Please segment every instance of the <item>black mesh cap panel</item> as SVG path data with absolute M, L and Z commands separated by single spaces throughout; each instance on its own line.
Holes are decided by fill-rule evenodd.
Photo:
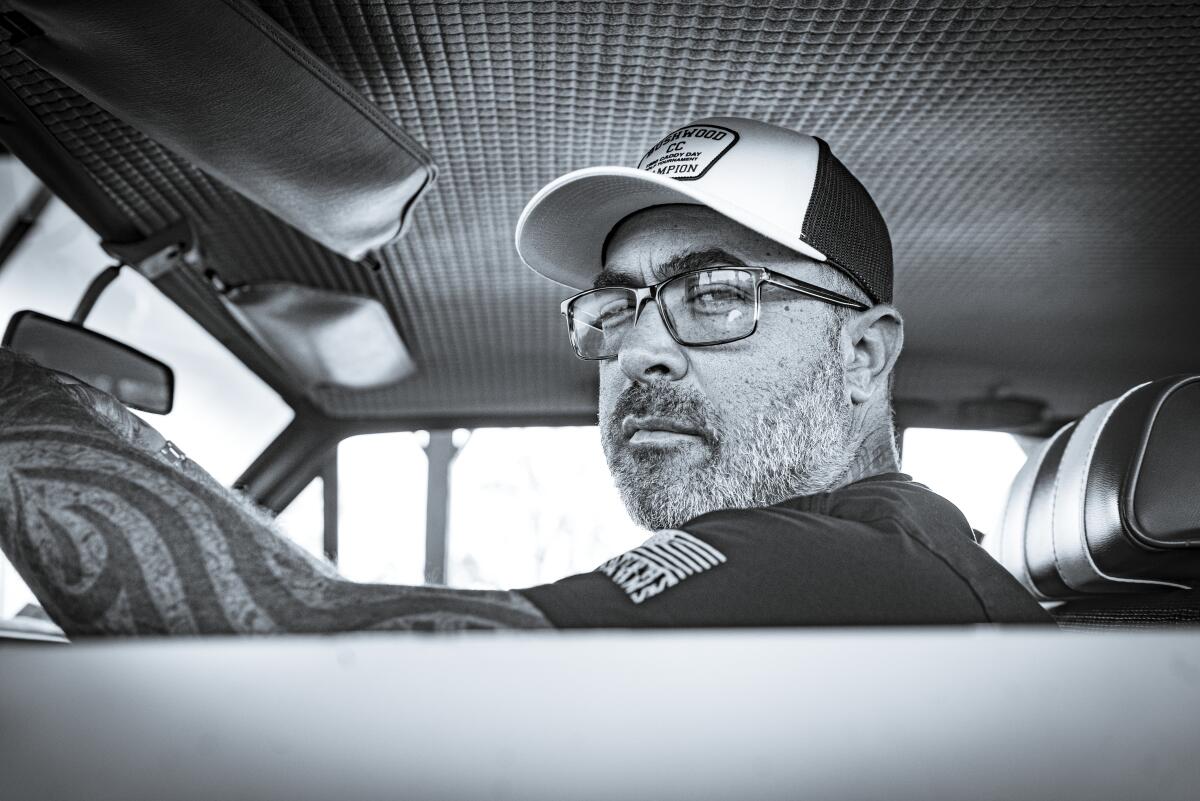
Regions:
M 865 188 L 833 154 L 826 143 L 818 137 L 819 155 L 814 186 L 803 224 L 802 238 L 827 256 L 831 263 L 840 268 L 859 284 L 875 302 L 892 302 L 893 262 L 891 241 L 887 226 L 877 206 Z

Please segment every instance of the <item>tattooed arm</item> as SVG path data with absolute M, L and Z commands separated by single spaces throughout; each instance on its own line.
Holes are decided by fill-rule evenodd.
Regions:
M 0 546 L 53 619 L 70 635 L 128 635 L 178 633 L 312 633 L 375 629 L 542 628 L 550 625 L 538 609 L 518 593 L 361 584 L 344 580 L 331 568 L 273 530 L 243 502 L 191 462 L 178 467 L 158 452 L 164 440 L 110 397 L 89 387 L 65 385 L 56 375 L 0 347 Z

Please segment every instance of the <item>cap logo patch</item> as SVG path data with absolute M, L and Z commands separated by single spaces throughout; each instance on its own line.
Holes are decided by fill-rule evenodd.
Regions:
M 610 578 L 627 594 L 634 604 L 640 604 L 649 598 L 661 593 L 693 575 L 713 568 L 726 561 L 725 555 L 711 545 L 682 530 L 663 530 L 656 533 L 642 545 L 604 563 L 597 570 Z
M 739 139 L 737 132 L 720 126 L 710 125 L 693 125 L 678 129 L 664 137 L 649 150 L 638 164 L 638 169 L 679 180 L 695 180 L 701 178 L 715 162 L 725 154 Z

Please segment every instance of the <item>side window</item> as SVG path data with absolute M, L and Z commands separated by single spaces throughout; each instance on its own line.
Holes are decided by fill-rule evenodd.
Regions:
M 451 468 L 447 579 L 450 586 L 481 588 L 517 588 L 551 582 L 575 573 L 589 572 L 608 559 L 642 543 L 649 533 L 631 523 L 614 487 L 603 456 L 597 427 L 496 428 L 475 430 L 458 438 L 459 449 Z
M 429 437 L 425 432 L 365 434 L 343 440 L 322 475 L 329 476 L 331 470 L 337 470 L 328 488 L 323 477 L 314 478 L 275 520 L 280 531 L 315 555 L 332 560 L 344 577 L 359 582 L 416 585 L 425 584 L 426 493 L 427 463 L 424 449 Z
M 301 492 L 276 518 L 276 525 L 285 535 L 318 557 L 325 558 L 324 493 L 324 481 L 319 477 L 313 479 Z
M 15 569 L 5 558 L 0 557 L 0 620 L 13 617 L 27 604 L 35 604 L 36 600 Z
M 549 582 L 577 573 L 590 571 L 611 557 L 642 543 L 648 534 L 629 520 L 607 471 L 595 426 L 560 428 L 489 428 L 469 430 L 372 434 L 348 438 L 338 446 L 336 527 L 330 540 L 336 542 L 336 561 L 341 574 L 355 581 L 420 585 L 429 581 L 465 588 L 515 588 Z M 323 554 L 327 534 L 322 482 L 318 477 L 276 518 L 281 530 L 315 554 Z
M 986 536 L 998 530 L 1012 481 L 1026 460 L 1025 453 L 1015 436 L 1004 432 L 909 428 L 904 432 L 902 466 L 905 472 L 955 504 L 964 514 L 971 525 Z
M 359 582 L 419 585 L 424 583 L 427 462 L 423 447 L 428 438 L 424 432 L 372 434 L 352 437 L 342 441 L 337 449 L 338 475 L 338 568 L 345 577 Z

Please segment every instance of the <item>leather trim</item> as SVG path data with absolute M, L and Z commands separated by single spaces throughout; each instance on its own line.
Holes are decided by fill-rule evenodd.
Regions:
M 1149 579 L 1116 576 L 1104 571 L 1097 563 L 1092 550 L 1101 542 L 1113 536 L 1107 524 L 1100 530 L 1088 531 L 1088 493 L 1093 494 L 1089 503 L 1117 505 L 1117 487 L 1112 487 L 1106 492 L 1092 474 L 1095 457 L 1106 427 L 1119 409 L 1147 384 L 1143 384 L 1129 390 L 1116 399 L 1093 409 L 1080 422 L 1067 446 L 1060 469 L 1060 479 L 1056 486 L 1056 495 L 1053 536 L 1056 564 L 1063 581 L 1077 592 L 1088 594 L 1137 591 L 1148 586 L 1186 588 L 1186 585 Z M 1098 515 L 1093 511 L 1092 518 L 1094 525 Z
M 1146 460 L 1156 427 L 1159 436 L 1190 435 L 1197 397 L 1190 395 L 1175 407 L 1165 407 L 1172 395 L 1184 388 L 1199 389 L 1200 376 L 1187 375 L 1146 382 L 1089 411 L 1080 421 L 1059 431 L 1032 456 L 1013 482 L 997 548 L 1003 565 L 1041 600 L 1064 600 L 1191 589 L 1200 573 L 1200 553 L 1186 548 L 1190 541 L 1163 548 L 1153 536 L 1135 535 L 1129 522 L 1142 461 Z M 1160 489 L 1155 501 L 1161 514 L 1170 514 L 1172 494 L 1177 492 L 1175 466 L 1184 471 L 1191 467 L 1191 438 L 1160 455 L 1161 465 L 1150 460 L 1150 470 L 1167 470 L 1154 486 Z M 1184 533 L 1189 532 L 1190 512 L 1165 518 Z M 1160 440 L 1159 448 L 1178 440 Z
M 100 106 L 333 251 L 356 260 L 396 239 L 405 229 L 413 202 L 429 188 L 436 174 L 430 153 L 247 0 L 228 0 L 199 4 L 185 0 L 123 0 L 119 3 L 67 0 L 49 4 L 35 0 L 12 0 L 13 5 L 45 32 L 17 42 L 16 50 Z
M 1181 376 L 1163 388 L 1156 398 L 1141 433 L 1140 440 L 1122 489 L 1120 504 L 1120 510 L 1127 531 L 1132 539 L 1147 547 L 1167 549 L 1192 549 L 1200 547 L 1200 528 L 1196 532 L 1196 537 L 1185 540 L 1166 540 L 1153 536 L 1140 521 L 1137 514 L 1136 492 L 1151 436 L 1162 409 L 1170 397 L 1184 387 L 1200 381 L 1200 376 Z
M 1048 452 L 1067 429 L 1074 424 L 1069 424 L 1043 443 L 1031 454 L 1014 479 L 1006 505 L 998 536 L 994 545 L 989 544 L 989 537 L 984 540 L 985 549 L 995 558 L 1024 586 L 1037 597 L 1046 598 L 1033 581 L 1026 559 L 1025 538 L 1034 488 L 1038 473 Z
M 1055 490 L 1057 484 L 1063 453 L 1078 423 L 1072 423 L 1060 430 L 1048 445 L 1043 459 L 1037 469 L 1031 494 L 1023 541 L 1024 558 L 1037 597 L 1045 599 L 1057 599 L 1073 597 L 1077 594 L 1064 582 L 1059 574 L 1055 559 L 1053 537 Z
M 1158 381 L 1140 386 L 1127 394 L 1111 413 L 1098 434 L 1092 457 L 1087 467 L 1084 515 L 1084 534 L 1088 557 L 1100 573 L 1121 583 L 1108 585 L 1107 593 L 1144 592 L 1146 588 L 1140 582 L 1150 582 L 1172 587 L 1186 586 L 1174 582 L 1194 577 L 1200 562 L 1200 554 L 1174 553 L 1140 543 L 1129 534 L 1121 509 L 1121 500 L 1133 454 L 1157 400 L 1166 382 Z
M 1099 434 L 1115 407 L 1125 396 L 1102 404 L 1089 411 L 1079 422 L 1067 444 L 1054 486 L 1054 508 L 1051 540 L 1055 566 L 1064 583 L 1078 593 L 1088 593 L 1102 577 L 1091 562 L 1085 539 L 1084 507 L 1087 479 Z
M 304 386 L 330 385 L 360 389 L 369 389 L 395 384 L 411 376 L 418 368 L 381 303 L 375 298 L 284 282 L 265 282 L 243 285 L 223 293 L 220 297 L 231 314 L 265 351 L 273 356 Z
M 1106 592 L 1128 593 L 1146 591 L 1135 582 L 1143 580 L 1159 581 L 1173 578 L 1168 569 L 1173 565 L 1158 558 L 1161 551 L 1147 549 L 1128 536 L 1120 510 L 1120 498 L 1132 451 L 1139 437 L 1160 383 L 1142 384 L 1127 393 L 1113 406 L 1096 435 L 1084 480 L 1083 539 L 1089 561 L 1099 573 L 1122 582 L 1118 585 L 1110 585 Z

